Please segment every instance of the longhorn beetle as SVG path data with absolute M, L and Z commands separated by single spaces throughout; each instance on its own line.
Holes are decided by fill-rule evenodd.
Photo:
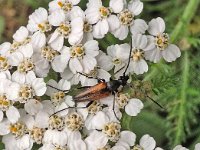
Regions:
M 126 85 L 128 85 L 127 80 L 128 82 L 129 77 L 130 76 L 126 75 L 126 70 L 127 72 L 130 63 L 132 48 L 132 41 L 131 43 L 131 47 L 130 49 L 128 63 L 122 76 L 118 77 L 120 78 L 118 79 L 113 80 L 111 77 L 109 82 L 107 82 L 103 79 L 88 76 L 80 72 L 77 72 L 80 74 L 87 77 L 88 78 L 97 79 L 98 81 L 98 83 L 97 84 L 93 86 L 88 86 L 82 87 L 80 88 L 85 88 L 87 89 L 83 91 L 77 95 L 73 97 L 74 101 L 76 102 L 80 102 L 91 101 L 84 107 L 71 107 L 65 108 L 56 112 L 53 114 L 52 115 L 56 114 L 67 109 L 74 108 L 87 108 L 92 104 L 94 100 L 99 100 L 106 97 L 110 96 L 112 94 L 114 97 L 113 101 L 113 105 L 112 109 L 116 118 L 119 120 L 116 114 L 114 109 L 115 103 L 115 97 L 116 93 L 120 92 Z M 147 95 L 148 98 L 156 104 L 163 109 L 164 109 L 162 106 L 150 97 Z M 116 73 L 122 70 L 125 66 L 121 68 L 116 72 Z M 54 88 L 51 86 L 50 86 L 50 87 Z M 129 87 L 131 87 L 130 85 Z M 57 90 L 59 90 L 58 88 Z

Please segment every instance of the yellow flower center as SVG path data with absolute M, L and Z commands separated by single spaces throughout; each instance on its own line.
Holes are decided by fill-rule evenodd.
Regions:
M 57 51 L 53 49 L 49 46 L 46 46 L 42 48 L 41 51 L 42 56 L 49 61 L 53 61 L 56 55 L 57 56 L 59 54 L 58 51 Z
M 0 56 L 0 69 L 1 71 L 5 71 L 11 69 L 11 65 L 8 63 L 8 59 L 4 57 Z
M 25 124 L 18 122 L 14 124 L 10 124 L 10 125 L 9 129 L 12 134 L 17 138 L 21 137 L 27 132 L 27 128 Z
M 38 27 L 41 32 L 46 32 L 51 31 L 52 27 L 49 23 L 50 22 L 46 22 L 38 24 Z
M 35 97 L 35 95 L 34 91 L 30 85 L 26 84 L 22 85 L 19 91 L 20 103 L 24 103 L 28 101 L 26 100 L 33 98 L 34 95 Z
M 73 131 L 77 131 L 81 129 L 82 129 L 83 125 L 84 125 L 82 117 L 77 113 L 75 112 L 73 113 L 72 113 L 67 116 L 66 115 L 65 121 L 65 125 L 66 123 L 67 128 Z
M 158 34 L 155 38 L 155 44 L 156 46 L 159 50 L 163 50 L 167 48 L 169 44 L 169 37 L 167 33 L 161 33 L 163 34 Z
M 58 30 L 59 33 L 66 38 L 68 37 L 71 32 L 71 27 L 69 23 L 62 23 L 57 30 Z
M 102 132 L 106 134 L 111 141 L 114 142 L 118 140 L 119 139 L 121 126 L 119 123 L 113 122 L 109 122 L 111 123 L 107 123 L 106 126 L 105 124 L 103 129 Z
M 101 18 L 106 18 L 110 15 L 111 11 L 107 8 L 103 6 L 99 8 L 99 11 L 101 15 Z
M 70 51 L 71 56 L 72 58 L 77 57 L 82 57 L 85 53 L 84 47 L 81 45 L 76 45 L 78 46 L 73 46 Z
M 9 107 L 12 106 L 13 102 L 12 104 L 12 101 L 8 100 L 6 96 L 7 95 L 0 95 L 0 109 L 4 111 L 8 110 Z
M 133 61 L 137 62 L 138 61 L 139 61 L 144 58 L 144 51 L 140 49 L 135 49 L 134 51 L 133 49 L 131 56 Z
M 24 59 L 18 66 L 17 68 L 20 73 L 27 73 L 29 71 L 33 70 L 35 66 L 31 59 Z
M 50 117 L 49 122 L 49 128 L 53 130 L 55 129 L 59 131 L 63 130 L 64 128 L 64 118 L 56 115 L 54 115 Z
M 127 9 L 125 10 L 121 12 L 120 12 L 119 16 L 118 16 L 120 21 L 122 25 L 126 25 L 130 26 L 133 22 L 134 16 L 132 13 L 133 12 L 131 12 Z

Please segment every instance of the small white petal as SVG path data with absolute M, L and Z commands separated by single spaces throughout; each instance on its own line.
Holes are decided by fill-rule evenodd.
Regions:
M 140 34 L 136 34 L 138 35 L 132 36 L 132 47 L 142 49 L 142 50 L 146 47 L 148 40 L 147 41 L 147 36 Z
M 33 145 L 33 141 L 31 139 L 29 135 L 24 135 L 24 136 L 17 140 L 16 146 L 20 149 L 23 150 L 28 149 L 26 150 L 30 149 L 29 150 L 31 149 Z
M 5 42 L 1 44 L 0 47 L 0 54 L 2 55 L 6 54 L 7 51 L 8 53 L 8 49 L 9 51 L 11 47 L 11 43 L 7 42 Z
M 110 0 L 109 6 L 111 7 L 114 13 L 118 13 L 122 11 L 124 7 L 124 1 L 122 0 Z
M 105 19 L 98 21 L 98 23 L 93 26 L 93 36 L 96 38 L 103 38 L 105 35 L 106 34 L 108 33 L 109 29 L 108 21 Z
M 25 77 L 26 74 L 18 72 L 19 71 L 15 71 L 12 75 L 12 80 L 16 82 L 21 84 L 25 83 L 26 79 L 26 75 Z
M 149 22 L 149 26 L 148 31 L 151 35 L 157 36 L 159 34 L 164 32 L 165 30 L 165 23 L 163 19 L 159 17 L 155 19 L 153 19 Z
M 170 62 L 175 61 L 179 56 L 180 58 L 181 54 L 180 50 L 176 45 L 172 44 L 170 44 L 166 49 L 162 51 L 162 55 L 164 59 L 168 62 Z
M 159 62 L 159 59 L 160 61 L 162 54 L 161 56 L 161 51 L 159 49 L 155 48 L 155 49 L 147 51 L 145 51 L 145 59 L 151 61 L 155 63 Z
M 66 60 L 64 61 L 62 56 L 60 55 L 61 56 L 56 56 L 52 62 L 52 69 L 56 72 L 64 72 L 64 70 L 66 67 L 70 58 L 71 57 L 66 57 Z
M 111 15 L 110 17 L 109 15 L 108 21 L 109 27 L 109 31 L 112 32 L 113 32 L 120 27 L 120 22 L 117 16 L 115 15 Z M 116 0 L 112 0 L 114 1 Z
M 16 53 L 12 53 L 8 58 L 9 58 L 8 62 L 9 60 L 9 64 L 11 64 L 13 66 L 18 66 L 21 61 L 23 61 L 24 57 L 22 53 L 20 52 L 14 52 Z
M 65 15 L 63 11 L 64 10 L 59 9 L 61 10 L 58 10 L 51 13 L 53 14 L 49 15 L 48 19 L 50 24 L 54 26 L 58 26 L 65 21 Z
M 60 51 L 62 49 L 64 42 L 64 37 L 63 36 L 59 34 L 57 30 L 55 30 L 55 31 L 52 35 L 48 43 L 49 43 L 51 47 L 55 50 Z
M 45 112 L 41 111 L 36 115 L 35 120 L 35 124 L 37 127 L 44 128 L 48 127 L 49 115 Z
M 74 74 L 77 72 L 82 72 L 83 70 L 83 68 L 79 60 L 77 59 L 79 58 L 72 58 L 71 60 L 70 58 L 69 65 L 69 66 L 71 70 Z
M 16 31 L 17 32 L 13 35 L 13 39 L 18 42 L 22 42 L 27 38 L 29 33 L 26 27 L 22 26 Z
M 145 60 L 143 59 L 139 60 L 141 61 L 135 61 L 137 62 L 131 61 L 130 64 L 129 71 L 132 72 L 136 73 L 137 75 L 142 74 L 148 71 L 148 66 Z
M 130 1 L 129 5 L 128 3 L 128 8 L 134 15 L 135 16 L 139 15 L 142 11 L 143 9 L 143 4 L 144 3 L 140 2 L 140 0 L 132 0 L 134 1 Z
M 34 33 L 31 39 L 32 39 L 31 42 L 32 43 L 34 48 L 36 49 L 43 48 L 41 47 L 45 46 L 46 42 L 46 38 L 45 34 L 39 31 L 38 31 Z
M 198 143 L 195 145 L 195 149 L 193 150 L 200 150 L 200 143 Z
M 45 95 L 43 94 L 45 93 L 47 88 L 43 78 L 37 78 L 32 82 L 32 86 L 34 90 L 36 95 L 39 96 Z
M 124 40 L 128 35 L 128 31 L 129 33 L 128 28 L 128 27 L 123 25 L 122 24 L 119 28 L 112 32 L 115 37 L 121 40 Z
M 83 59 L 83 62 L 84 72 L 89 72 L 94 69 L 94 68 L 97 64 L 96 59 L 88 55 L 85 55 Z
M 135 116 L 140 112 L 143 107 L 143 103 L 138 99 L 131 99 L 127 105 L 125 106 L 125 110 L 127 114 L 131 116 Z
M 144 20 L 140 19 L 137 19 L 133 21 L 133 25 L 131 25 L 130 29 L 132 34 L 135 35 L 139 33 L 142 34 L 146 33 L 145 32 L 148 28 L 148 26 Z
M 120 133 L 120 137 L 119 141 L 122 141 L 126 143 L 130 146 L 133 146 L 135 144 L 136 136 L 133 132 L 129 131 L 123 131 Z
M 4 115 L 2 111 L 0 111 L 0 123 L 3 119 Z
M 140 144 L 144 149 L 145 150 L 153 150 L 155 148 L 156 144 L 155 140 L 147 134 L 143 136 L 140 140 Z
M 0 135 L 5 135 L 9 134 L 10 130 L 9 129 L 10 122 L 8 120 L 4 119 L 1 123 L 0 121 Z
M 98 148 L 102 148 L 107 144 L 108 140 L 108 139 L 104 133 L 96 131 L 95 129 L 93 132 L 92 130 L 92 132 L 85 140 L 85 141 L 87 145 L 88 146 L 92 145 L 94 147 Z
M 34 99 L 30 99 L 26 104 L 25 102 L 24 108 L 28 114 L 29 113 L 31 115 L 36 115 L 43 107 L 43 105 L 38 101 Z
M 16 123 L 20 117 L 20 115 L 18 109 L 17 109 L 13 106 L 9 107 L 10 108 L 6 111 L 6 115 L 8 119 L 11 123 Z
M 96 40 L 91 40 L 89 41 L 84 44 L 85 52 L 86 54 L 91 56 L 94 57 L 98 55 L 99 54 L 99 50 L 98 43 Z

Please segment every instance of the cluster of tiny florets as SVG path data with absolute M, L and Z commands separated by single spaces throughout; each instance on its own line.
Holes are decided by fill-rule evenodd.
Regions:
M 76 87 L 82 86 L 86 88 L 98 84 L 98 79 L 103 79 L 107 82 L 124 74 L 131 76 L 133 74 L 138 75 L 146 73 L 148 70 L 150 62 L 156 63 L 163 59 L 168 62 L 175 61 L 181 54 L 179 48 L 175 45 L 170 43 L 170 37 L 165 31 L 165 21 L 160 17 L 153 19 L 148 23 L 137 17 L 143 11 L 143 3 L 139 0 L 132 0 L 128 2 L 124 0 L 110 0 L 108 7 L 103 5 L 102 0 L 88 0 L 86 10 L 82 10 L 78 5 L 81 0 L 54 0 L 49 3 L 48 10 L 44 8 L 38 8 L 30 15 L 26 26 L 22 26 L 14 33 L 12 42 L 4 42 L 0 46 L 0 134 L 5 145 L 5 149 L 17 149 L 24 150 L 32 149 L 35 144 L 40 146 L 39 150 L 103 150 L 130 149 L 153 150 L 156 146 L 155 140 L 147 134 L 142 137 L 139 144 L 135 144 L 136 136 L 133 132 L 127 130 L 123 132 L 121 122 L 122 112 L 126 113 L 130 116 L 136 116 L 144 106 L 141 100 L 151 95 L 152 88 L 150 83 L 145 81 L 132 82 L 132 93 L 126 93 L 122 91 L 113 95 L 103 97 L 104 100 L 99 99 L 95 101 L 92 99 L 77 103 L 74 99 L 76 91 Z M 130 42 L 121 44 L 110 45 L 105 49 L 100 49 L 98 42 L 105 37 L 109 33 L 120 40 L 126 39 L 128 35 L 131 35 Z M 107 95 L 106 91 L 101 92 L 96 94 Z M 94 102 L 87 108 L 90 101 Z M 55 79 L 49 79 L 54 76 L 55 74 Z M 112 102 L 115 97 L 115 103 Z

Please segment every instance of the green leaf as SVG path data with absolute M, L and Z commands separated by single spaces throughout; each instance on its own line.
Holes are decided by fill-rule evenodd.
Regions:
M 156 141 L 157 145 L 161 145 L 166 139 L 166 137 L 164 136 L 167 129 L 166 126 L 164 119 L 159 116 L 159 115 L 155 113 L 150 111 L 142 110 L 140 114 L 136 117 L 131 117 L 126 114 L 123 115 L 122 124 L 123 129 L 125 130 L 127 129 L 133 131 L 137 136 L 137 140 L 139 140 L 144 134 L 148 134 L 153 137 Z

